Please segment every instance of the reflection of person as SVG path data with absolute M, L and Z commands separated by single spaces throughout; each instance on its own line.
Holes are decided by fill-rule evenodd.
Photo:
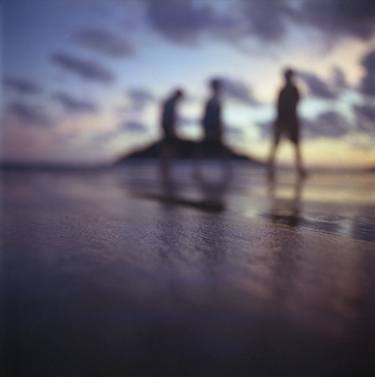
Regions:
M 294 71 L 291 69 L 286 69 L 284 73 L 285 80 L 285 84 L 279 93 L 277 104 L 277 117 L 274 123 L 274 128 L 273 143 L 271 149 L 269 160 L 270 173 L 273 174 L 275 157 L 276 153 L 281 137 L 284 136 L 290 139 L 294 146 L 295 150 L 297 172 L 303 177 L 306 173 L 303 167 L 300 146 L 300 126 L 297 111 L 297 107 L 300 100 L 300 94 L 294 82 Z
M 163 175 L 169 175 L 169 163 L 171 159 L 175 154 L 176 145 L 177 139 L 176 132 L 177 112 L 177 108 L 179 103 L 184 96 L 184 92 L 180 89 L 175 89 L 172 93 L 165 101 L 162 106 L 161 123 L 162 138 L 161 147 L 161 163 L 162 171 Z
M 288 225 L 294 227 L 299 225 L 301 218 L 301 212 L 302 196 L 303 186 L 304 180 L 298 177 L 294 183 L 292 189 L 292 196 L 290 199 L 280 198 L 276 195 L 277 181 L 274 179 L 269 180 L 268 189 L 268 195 L 270 203 L 270 219 L 272 223 L 279 224 L 283 224 Z

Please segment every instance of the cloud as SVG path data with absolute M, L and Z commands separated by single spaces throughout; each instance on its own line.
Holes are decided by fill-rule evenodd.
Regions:
M 176 0 L 164 0 L 161 6 L 159 2 L 152 0 L 144 0 L 146 7 L 146 14 L 152 27 L 166 38 L 176 43 L 191 44 L 197 43 L 200 36 L 204 35 L 208 35 L 216 37 L 222 37 L 229 33 L 236 25 L 235 19 L 231 14 L 218 11 L 215 7 L 210 4 L 202 4 L 189 0 L 182 1 Z
M 117 139 L 117 138 L 120 134 L 117 130 L 113 130 L 113 131 L 102 132 L 94 134 L 89 137 L 89 143 L 96 144 L 96 146 L 104 146 L 108 143 Z
M 354 107 L 355 113 L 360 115 L 367 119 L 368 121 L 373 122 L 374 126 L 375 124 L 375 106 L 373 106 L 365 104 L 366 105 L 355 105 Z
M 79 31 L 73 35 L 74 41 L 79 45 L 84 48 L 90 49 L 108 56 L 116 58 L 120 58 L 125 56 L 129 56 L 134 53 L 134 49 L 127 40 L 123 37 L 119 37 L 115 35 L 111 32 L 107 30 L 96 28 L 92 28 L 88 29 Z
M 183 127 L 188 127 L 200 125 L 201 121 L 199 118 L 183 115 L 179 115 L 178 118 L 177 125 Z
M 125 132 L 138 133 L 143 133 L 147 132 L 147 127 L 142 123 L 138 121 L 134 120 L 127 120 L 120 124 L 119 129 L 119 131 Z
M 371 96 L 375 96 L 375 49 L 374 49 L 364 56 L 361 62 L 365 70 L 365 74 L 361 81 L 360 86 L 360 90 L 363 94 Z
M 242 81 L 228 78 L 223 78 L 219 79 L 223 82 L 224 88 L 224 92 L 227 97 L 234 100 L 246 105 L 253 106 L 259 105 L 259 102 L 255 98 L 252 92 L 251 87 L 246 84 Z
M 24 124 L 26 125 L 47 126 L 52 125 L 52 121 L 46 113 L 44 113 L 42 109 L 36 106 L 26 103 L 17 101 L 10 103 L 7 107 L 7 114 Z
M 347 135 L 353 127 L 343 115 L 336 111 L 332 110 L 330 111 L 326 111 L 319 114 L 314 119 L 301 117 L 300 122 L 303 139 L 330 138 L 338 138 Z M 260 132 L 261 138 L 272 138 L 273 121 L 265 121 L 256 123 Z
M 334 87 L 340 90 L 348 88 L 349 86 L 347 82 L 346 77 L 344 73 L 340 68 L 335 66 L 332 70 L 332 76 L 331 76 Z
M 104 67 L 99 64 L 95 61 L 78 58 L 74 56 L 61 52 L 56 52 L 51 57 L 52 62 L 64 69 L 77 75 L 83 79 L 90 81 L 94 81 L 106 84 L 110 83 L 115 79 L 112 73 Z
M 243 129 L 237 127 L 231 126 L 227 127 L 226 127 L 225 131 L 230 137 L 237 138 L 242 138 L 244 134 L 244 133 Z
M 293 14 L 293 2 L 286 0 L 269 0 L 265 1 L 253 0 L 240 0 L 228 2 L 200 2 L 192 0 L 164 0 L 162 6 L 154 0 L 142 0 L 146 6 L 146 14 L 151 25 L 155 30 L 168 39 L 176 43 L 189 45 L 197 43 L 201 37 L 208 37 L 220 39 L 232 42 L 239 38 L 255 37 L 263 41 L 273 41 L 278 40 L 286 33 L 286 23 Z
M 41 87 L 40 87 L 36 84 L 30 80 L 22 78 L 12 77 L 6 77 L 3 79 L 3 83 L 5 87 L 10 89 L 19 94 L 24 95 L 33 95 L 41 93 L 42 91 Z
M 346 135 L 352 128 L 348 120 L 340 113 L 333 110 L 320 113 L 315 119 L 305 119 L 302 121 L 303 129 L 303 135 L 308 138 L 319 138 L 323 137 L 328 138 L 338 138 Z
M 134 89 L 129 89 L 126 93 L 127 96 L 130 102 L 129 106 L 129 110 L 142 111 L 149 105 L 156 101 L 157 100 L 153 93 L 150 91 L 145 89 L 139 88 L 132 88 Z
M 271 0 L 261 1 L 257 0 L 243 1 L 239 0 L 239 7 L 241 14 L 241 22 L 244 26 L 243 29 L 243 33 L 249 36 L 254 36 L 263 41 L 278 41 L 284 36 L 287 30 L 287 24 L 292 18 L 295 12 L 292 2 L 287 0 Z
M 124 134 L 128 134 L 139 135 L 147 133 L 148 129 L 145 124 L 137 120 L 133 119 L 125 120 L 118 124 L 116 128 L 106 131 L 99 132 L 94 134 L 89 137 L 89 143 L 94 144 L 98 147 L 106 147 L 109 143 L 114 142 L 118 139 L 124 136 Z
M 362 104 L 360 105 L 355 105 L 353 106 L 353 110 L 355 114 L 356 120 L 356 125 L 358 130 L 361 131 L 371 133 L 375 136 L 375 105 L 367 104 Z
M 298 71 L 298 76 L 306 85 L 308 89 L 310 95 L 317 98 L 324 99 L 332 100 L 337 98 L 338 94 L 328 83 L 324 81 L 313 73 L 305 71 Z
M 95 103 L 85 100 L 77 99 L 70 95 L 66 93 L 60 92 L 56 92 L 52 95 L 52 99 L 59 103 L 63 108 L 66 112 L 75 114 L 78 113 L 94 113 L 98 111 L 98 107 Z
M 298 14 L 298 18 L 299 22 L 309 25 L 319 30 L 332 37 L 350 36 L 365 40 L 369 39 L 374 35 L 375 29 L 375 2 L 371 0 L 356 0 L 352 1 L 344 0 L 304 0 Z
M 264 120 L 266 121 L 259 121 L 255 123 L 255 124 L 258 129 L 260 135 L 260 139 L 269 139 L 271 140 L 274 121 L 268 120 Z
M 152 0 L 143 0 L 146 10 L 146 15 L 151 26 L 160 34 L 171 41 L 180 44 L 191 45 L 198 42 L 202 37 L 208 37 L 221 39 L 231 43 L 236 40 L 252 38 L 264 42 L 278 42 L 285 36 L 292 25 L 302 28 L 308 27 L 321 32 L 328 38 L 333 39 L 344 37 L 354 37 L 359 39 L 368 40 L 375 34 L 375 4 L 373 0 L 268 0 L 264 1 L 256 0 L 243 0 L 202 2 L 191 0 L 164 0 L 161 7 L 159 2 Z

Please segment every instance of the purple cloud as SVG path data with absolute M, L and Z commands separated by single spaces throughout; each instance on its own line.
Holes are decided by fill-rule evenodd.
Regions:
M 240 20 L 243 25 L 243 33 L 249 36 L 254 36 L 263 41 L 276 41 L 282 38 L 285 34 L 287 30 L 287 25 L 296 13 L 290 1 L 286 0 L 269 0 L 265 1 L 251 0 L 249 1 L 239 1 L 239 8 L 241 12 Z
M 153 93 L 150 91 L 145 89 L 139 88 L 133 88 L 128 90 L 126 94 L 130 101 L 130 110 L 142 111 L 146 107 L 150 104 L 151 104 L 157 100 Z
M 259 105 L 259 102 L 255 98 L 253 94 L 250 86 L 239 80 L 228 78 L 221 78 L 224 88 L 224 94 L 229 98 L 238 102 L 246 105 L 253 106 Z
M 197 42 L 203 37 L 219 38 L 230 42 L 234 40 L 254 38 L 264 42 L 277 42 L 288 33 L 289 26 L 296 25 L 303 27 L 307 26 L 320 31 L 332 39 L 348 36 L 368 40 L 375 34 L 375 6 L 373 0 L 359 0 L 355 1 L 345 0 L 268 0 L 264 1 L 254 0 L 213 1 L 209 3 L 204 3 L 191 0 L 164 0 L 162 4 L 153 0 L 143 0 L 149 22 L 154 29 L 166 38 L 176 43 L 190 45 Z
M 358 130 L 371 133 L 375 136 L 375 106 L 371 104 L 364 104 L 360 105 L 354 105 L 353 108 L 356 118 L 356 125 Z
M 197 42 L 199 37 L 203 34 L 222 37 L 235 27 L 236 23 L 234 17 L 230 14 L 218 11 L 214 6 L 206 4 L 201 4 L 188 0 L 184 1 L 172 0 L 165 0 L 162 4 L 153 0 L 144 0 L 146 7 L 146 13 L 153 28 L 168 39 L 178 43 L 193 44 Z
M 106 84 L 110 83 L 115 79 L 112 73 L 104 67 L 99 64 L 95 61 L 78 58 L 74 56 L 61 52 L 56 52 L 51 57 L 52 62 L 65 70 L 73 73 L 77 75 L 83 79 L 90 81 L 94 81 Z
M 314 119 L 301 117 L 300 121 L 303 138 L 309 139 L 324 138 L 339 138 L 348 134 L 353 127 L 346 118 L 341 113 L 331 110 L 333 111 L 326 111 L 319 114 Z M 261 138 L 272 138 L 273 121 L 265 121 L 263 122 L 258 122 L 257 125 L 261 135 Z
M 16 101 L 11 103 L 7 107 L 7 114 L 24 124 L 27 125 L 44 126 L 48 126 L 52 125 L 52 122 L 48 115 L 40 108 L 34 105 L 22 102 Z
M 107 30 L 96 28 L 90 28 L 92 29 L 81 30 L 74 34 L 73 38 L 76 43 L 82 47 L 98 52 L 111 57 L 118 58 L 131 55 L 134 53 L 134 49 L 130 44 L 124 37 L 120 37 Z
M 344 73 L 339 67 L 333 67 L 332 72 L 332 81 L 335 88 L 339 89 L 339 90 L 348 88 L 349 85 L 348 85 L 345 74 Z
M 360 89 L 362 93 L 370 96 L 375 96 L 375 50 L 373 50 L 366 54 L 363 59 L 361 63 L 365 70 L 365 74 L 361 81 L 360 85 Z
M 304 119 L 302 123 L 303 127 L 304 136 L 308 138 L 317 138 L 321 137 L 330 138 L 338 138 L 346 135 L 352 129 L 351 125 L 347 119 L 340 113 L 336 111 L 331 110 L 320 113 L 315 119 Z
M 3 83 L 5 87 L 10 89 L 21 95 L 33 95 L 38 94 L 42 92 L 42 89 L 36 84 L 30 80 L 22 78 L 12 77 L 6 77 L 3 79 Z
M 314 97 L 324 99 L 332 100 L 337 98 L 338 94 L 328 83 L 324 81 L 313 73 L 304 71 L 298 71 L 298 76 L 306 85 L 309 91 L 309 94 Z
M 332 37 L 350 36 L 366 40 L 370 39 L 374 35 L 375 29 L 375 2 L 371 0 L 357 0 L 353 1 L 343 0 L 304 0 L 298 12 L 298 18 L 299 22 L 309 25 L 327 34 Z
M 75 114 L 78 113 L 94 113 L 98 111 L 98 107 L 95 103 L 85 100 L 78 99 L 66 93 L 61 92 L 57 92 L 52 95 L 52 99 L 59 103 L 63 108 L 66 112 Z
M 128 121 L 124 121 L 119 127 L 119 131 L 135 133 L 143 133 L 147 132 L 147 127 L 142 123 L 138 121 L 134 120 L 126 120 Z

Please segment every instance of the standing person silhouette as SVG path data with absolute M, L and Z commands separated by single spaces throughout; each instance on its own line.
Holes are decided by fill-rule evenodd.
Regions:
M 164 101 L 162 105 L 161 118 L 160 124 L 162 133 L 161 152 L 161 173 L 164 178 L 169 178 L 170 164 L 170 160 L 175 156 L 176 152 L 177 143 L 178 139 L 176 135 L 177 111 L 178 105 L 183 98 L 184 97 L 184 93 L 182 89 L 175 89 L 168 98 Z
M 306 172 L 303 166 L 300 145 L 300 123 L 298 117 L 297 109 L 300 98 L 299 92 L 294 82 L 294 71 L 288 67 L 284 72 L 285 83 L 279 93 L 277 104 L 277 117 L 274 123 L 274 129 L 273 142 L 271 148 L 269 160 L 269 169 L 270 177 L 273 177 L 274 171 L 275 156 L 281 137 L 284 136 L 290 139 L 294 146 L 295 151 L 296 169 L 299 175 L 302 177 L 306 176 Z
M 203 142 L 204 147 L 206 152 L 210 154 L 214 153 L 221 153 L 223 148 L 223 144 L 222 140 L 223 134 L 222 109 L 221 97 L 222 89 L 222 82 L 218 79 L 212 79 L 209 84 L 211 92 L 211 95 L 207 101 L 205 105 L 202 121 L 204 135 Z
M 223 141 L 223 126 L 224 128 L 222 117 L 222 94 L 223 86 L 221 80 L 216 78 L 209 81 L 210 96 L 205 104 L 201 123 L 203 128 L 203 139 L 201 145 L 198 149 L 197 157 L 199 161 L 203 156 L 205 157 L 216 157 L 222 160 L 228 158 Z M 226 164 L 226 173 L 230 175 L 231 171 L 229 164 Z M 201 173 L 198 164 L 198 168 L 195 172 L 197 178 Z
M 203 139 L 195 157 L 199 161 L 203 157 L 211 157 L 213 156 L 222 160 L 226 159 L 225 169 L 224 171 L 228 177 L 231 175 L 231 167 L 229 163 L 229 157 L 223 141 L 224 131 L 224 126 L 222 116 L 222 98 L 223 84 L 220 79 L 214 78 L 209 83 L 210 95 L 205 104 L 202 119 Z M 198 179 L 202 178 L 199 164 L 194 174 Z

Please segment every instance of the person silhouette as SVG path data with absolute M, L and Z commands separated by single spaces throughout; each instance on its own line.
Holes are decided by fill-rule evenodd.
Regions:
M 221 99 L 222 87 L 222 82 L 218 79 L 212 79 L 209 83 L 211 95 L 205 103 L 204 112 L 202 120 L 203 131 L 204 133 L 203 143 L 206 153 L 211 154 L 217 154 L 222 152 L 223 146 L 222 138 L 223 136 L 222 107 Z
M 294 146 L 295 152 L 296 169 L 299 175 L 302 177 L 306 176 L 306 172 L 303 166 L 300 145 L 300 124 L 297 111 L 298 104 L 300 100 L 300 93 L 294 81 L 295 72 L 288 67 L 284 72 L 285 83 L 279 93 L 277 103 L 277 116 L 274 125 L 273 141 L 272 144 L 269 159 L 269 170 L 270 176 L 273 176 L 276 152 L 279 145 L 280 139 L 284 136 L 290 139 Z
M 222 117 L 222 97 L 223 85 L 220 79 L 214 78 L 209 83 L 210 95 L 205 104 L 201 123 L 203 130 L 203 138 L 196 155 L 198 160 L 204 157 L 211 157 L 213 156 L 222 160 L 228 160 L 228 156 L 227 151 L 223 142 L 224 127 Z M 225 172 L 230 176 L 231 171 L 229 163 L 227 163 Z M 200 174 L 199 165 L 195 173 L 196 176 Z
M 224 127 L 222 117 L 222 97 L 223 85 L 220 79 L 216 78 L 209 81 L 210 96 L 205 103 L 201 123 L 203 131 L 203 137 L 201 143 L 199 144 L 195 153 L 195 161 L 200 162 L 203 157 L 214 157 L 226 162 L 224 172 L 227 176 L 231 176 L 231 167 L 229 163 L 229 156 L 223 141 Z M 194 177 L 198 179 L 201 174 L 200 167 L 201 163 L 198 163 L 194 172 Z
M 174 157 L 176 153 L 176 149 L 178 138 L 176 134 L 176 126 L 178 115 L 177 111 L 178 105 L 184 96 L 184 92 L 181 88 L 177 88 L 172 92 L 162 104 L 161 119 L 160 124 L 162 133 L 161 150 L 161 169 L 163 177 L 169 177 L 170 165 L 170 160 Z

